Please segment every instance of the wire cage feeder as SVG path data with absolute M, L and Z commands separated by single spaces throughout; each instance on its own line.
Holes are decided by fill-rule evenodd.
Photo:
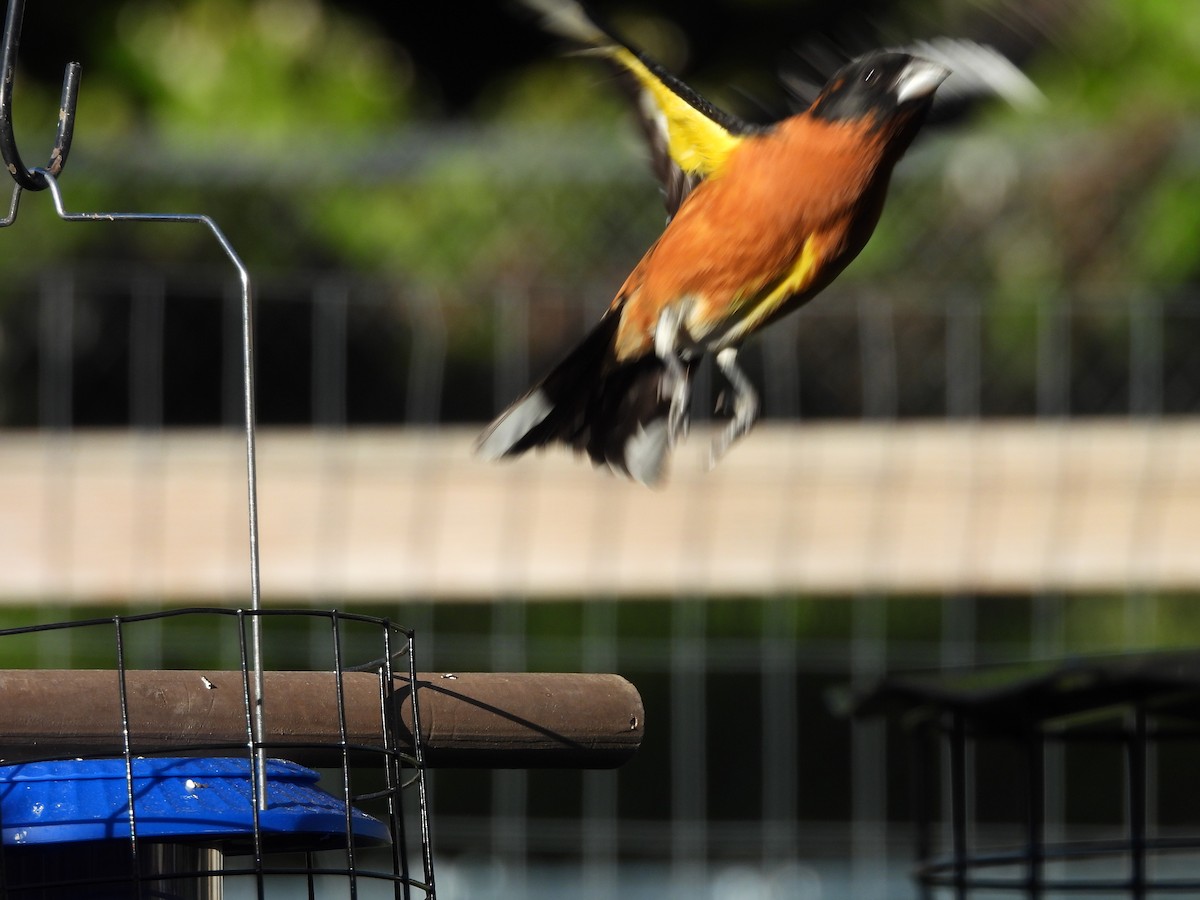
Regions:
M 90 670 L 0 670 L 0 897 L 40 900 L 86 897 L 107 900 L 215 900 L 222 897 L 435 896 L 412 632 L 385 619 L 314 610 L 290 611 L 261 609 L 256 471 L 252 292 L 249 272 L 217 224 L 204 214 L 67 211 L 57 180 L 71 151 L 80 64 L 67 65 L 54 146 L 46 167 L 27 168 L 17 149 L 12 126 L 12 87 L 25 2 L 9 0 L 0 52 L 0 153 L 16 185 L 0 228 L 14 225 L 24 191 L 49 191 L 57 214 L 65 222 L 133 222 L 191 224 L 207 228 L 235 269 L 241 286 L 250 609 L 189 609 L 0 630 L 0 659 L 30 656 L 21 647 L 54 634 L 108 631 L 109 668 Z M 140 639 L 179 634 L 194 653 L 201 632 L 218 663 L 210 669 L 144 671 L 131 665 Z M 280 654 L 287 653 L 299 627 L 325 637 L 310 645 L 329 665 L 321 671 L 266 671 L 268 638 L 277 633 Z M 196 665 L 213 665 L 213 658 L 196 658 Z
M 20 644 L 45 640 L 48 632 L 89 633 L 89 645 L 109 643 L 111 669 L 0 670 L 0 724 L 6 765 L 0 766 L 0 897 L 50 899 L 77 897 L 217 900 L 222 897 L 434 896 L 424 764 L 411 633 L 384 619 L 332 611 L 185 609 L 11 629 L 0 632 L 0 654 L 29 655 Z M 236 667 L 166 671 L 133 668 L 128 661 L 140 635 L 160 642 L 174 633 L 236 655 Z M 299 628 L 309 636 L 304 652 L 330 662 L 321 670 L 264 672 L 262 694 L 255 693 L 251 633 L 255 621 L 268 646 L 290 647 Z M 346 661 L 351 651 L 364 661 L 353 666 Z
M 892 675 L 858 695 L 836 699 L 853 716 L 886 715 L 904 726 L 911 755 L 912 816 L 916 840 L 914 876 L 921 898 L 1035 898 L 1200 896 L 1200 823 L 1195 804 L 1195 755 L 1200 746 L 1200 653 L 1189 651 L 1076 660 L 1026 666 L 985 668 L 931 675 Z

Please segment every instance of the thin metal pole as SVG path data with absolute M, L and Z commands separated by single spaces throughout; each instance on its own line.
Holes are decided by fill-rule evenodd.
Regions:
M 1045 825 L 1045 757 L 1044 751 L 1045 735 L 1036 723 L 1030 722 L 1026 732 L 1026 760 L 1028 772 L 1027 810 L 1026 893 L 1031 898 L 1041 898 L 1044 891 Z
M 410 705 L 412 722 L 413 756 L 418 774 L 418 798 L 423 870 L 425 881 L 424 887 L 428 898 L 436 897 L 433 866 L 429 802 L 427 787 L 425 753 L 424 747 L 425 739 L 420 717 L 420 701 L 418 695 L 419 683 L 413 644 L 414 632 L 405 631 L 408 651 L 408 673 L 410 689 Z
M 131 873 L 138 900 L 144 896 L 139 853 L 139 843 L 137 833 L 137 816 L 135 811 L 136 795 L 134 780 L 129 709 L 129 701 L 126 677 L 127 672 L 125 658 L 121 616 L 114 616 L 112 621 L 114 625 L 119 698 L 120 702 L 123 749 L 130 844 Z
M 338 723 L 338 741 L 341 751 L 341 768 L 344 805 L 344 822 L 346 830 L 346 858 L 350 900 L 358 900 L 358 876 L 353 826 L 353 807 L 354 797 L 352 791 L 344 677 L 341 644 L 341 629 L 338 613 L 334 609 L 330 617 L 334 671 L 335 692 Z
M 1146 871 L 1147 779 L 1147 718 L 1144 702 L 1135 702 L 1133 714 L 1134 724 L 1133 733 L 1128 735 L 1127 760 L 1128 771 L 1129 835 L 1131 862 L 1131 900 L 1142 900 L 1146 895 L 1147 888 Z
M 64 221 L 180 223 L 202 225 L 210 231 L 237 272 L 241 288 L 243 399 L 247 469 L 247 480 L 251 608 L 255 614 L 251 618 L 251 649 L 254 678 L 254 712 L 255 742 L 260 743 L 265 732 L 263 677 L 264 668 L 261 611 L 261 593 L 255 428 L 253 330 L 253 298 L 249 271 L 219 226 L 208 215 L 196 214 L 106 212 L 69 213 L 65 209 L 61 191 L 52 172 L 40 168 L 32 171 L 43 178 L 52 196 L 57 215 Z M 260 809 L 267 809 L 266 749 L 258 746 L 255 753 L 255 776 L 258 783 L 257 795 Z M 15 215 L 16 201 L 14 196 L 11 215 Z
M 933 779 L 930 771 L 935 769 L 934 756 L 938 751 L 936 736 L 930 727 L 923 725 L 916 728 L 911 736 L 912 756 L 912 781 L 915 830 L 915 860 L 923 873 L 933 856 L 933 843 L 932 832 L 933 826 L 932 803 Z M 919 889 L 922 900 L 929 900 L 934 896 L 925 878 L 919 880 Z
M 263 652 L 262 615 L 256 615 L 261 609 L 261 582 L 257 490 L 256 433 L 253 338 L 253 309 L 251 284 L 248 271 L 224 235 L 211 220 L 204 218 L 238 271 L 242 293 L 243 396 L 246 460 L 251 607 L 254 612 L 251 638 L 255 684 L 255 727 L 257 740 L 261 742 L 265 731 L 264 659 Z M 256 777 L 260 786 L 259 795 L 260 809 L 267 809 L 266 749 L 260 746 L 256 753 Z
M 392 666 L 391 622 L 384 618 L 381 627 L 384 652 L 380 672 L 380 696 L 381 732 L 385 753 L 385 780 L 388 796 L 387 806 L 393 835 L 392 848 L 393 872 L 400 873 L 400 883 L 393 886 L 393 900 L 408 900 L 411 895 L 411 874 L 408 862 L 408 842 L 403 811 L 403 796 L 404 782 L 402 770 L 402 755 L 397 745 L 396 734 L 398 713 L 396 709 L 395 684 Z
M 954 712 L 950 737 L 950 756 L 954 895 L 957 900 L 967 900 L 967 787 L 965 751 L 966 740 L 965 723 L 961 713 Z
M 255 777 L 251 779 L 252 802 L 251 807 L 255 881 L 257 900 L 265 900 L 265 890 L 263 846 L 260 812 L 267 807 L 262 792 L 266 785 L 265 772 L 263 777 L 259 777 L 257 765 L 260 759 L 261 739 L 254 734 L 257 727 L 251 709 L 253 703 L 246 642 L 245 611 L 239 609 L 237 613 L 239 653 L 245 734 L 249 739 L 251 757 L 255 761 Z

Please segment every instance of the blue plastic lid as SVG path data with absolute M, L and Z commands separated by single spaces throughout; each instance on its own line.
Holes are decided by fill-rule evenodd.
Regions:
M 30 845 L 130 838 L 130 829 L 125 759 L 72 760 L 0 766 L 0 831 L 4 845 Z M 235 758 L 134 758 L 132 764 L 136 832 L 139 839 L 175 839 L 213 843 L 237 842 L 244 846 L 253 834 L 254 820 L 250 760 Z M 272 849 L 316 849 L 346 845 L 345 802 L 316 787 L 319 773 L 285 760 L 267 761 L 268 808 L 258 812 L 260 834 Z M 351 816 L 354 845 L 390 843 L 390 835 L 385 823 L 352 808 Z

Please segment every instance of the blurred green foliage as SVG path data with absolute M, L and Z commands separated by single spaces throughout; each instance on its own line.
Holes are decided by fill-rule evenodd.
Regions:
M 584 59 L 545 59 L 493 84 L 452 140 L 430 126 L 439 119 L 435 90 L 403 47 L 384 38 L 374 23 L 319 0 L 201 0 L 169 5 L 133 0 L 122 5 L 85 75 L 67 203 L 75 208 L 189 208 L 219 216 L 246 257 L 269 266 L 348 266 L 401 274 L 453 290 L 503 277 L 567 276 L 582 279 L 631 263 L 629 248 L 651 238 L 661 222 L 649 173 L 638 172 L 635 131 L 601 69 Z M 1021 301 L 1034 281 L 1069 289 L 1090 279 L 1176 282 L 1194 277 L 1198 266 L 1188 238 L 1200 225 L 1200 205 L 1187 132 L 1200 92 L 1200 14 L 1171 0 L 1112 0 L 1080 6 L 1071 31 L 1043 51 L 1030 70 L 1049 100 L 1040 114 L 995 108 L 949 134 L 943 172 L 925 171 L 898 193 L 873 243 L 849 277 L 873 278 L 903 266 L 919 233 L 924 253 L 948 245 L 963 248 L 940 272 L 993 283 L 997 301 Z M 621 24 L 670 60 L 687 58 L 686 35 L 643 7 L 620 17 Z M 538 171 L 537 144 L 564 138 L 595 150 L 580 156 L 577 182 Z M 29 242 L 65 253 L 73 243 L 111 254 L 111 237 L 82 229 L 52 242 Z M 147 235 L 119 245 L 159 255 L 201 252 Z M 51 94 L 23 83 L 18 109 L 26 116 L 53 106 Z M 417 155 L 412 165 L 378 172 L 364 163 L 398 148 Z M 3 262 L 8 266 L 42 263 L 36 252 Z M 175 172 L 146 165 L 154 156 L 172 160 Z
M 613 189 L 612 166 L 599 178 L 564 170 L 548 176 L 528 154 L 529 141 L 565 136 L 583 146 L 599 135 L 630 160 L 632 141 L 619 145 L 614 122 L 623 112 L 614 94 L 597 89 L 591 66 L 549 61 L 488 92 L 478 116 L 467 122 L 440 123 L 431 86 L 421 83 L 404 48 L 384 40 L 370 22 L 314 0 L 199 0 L 180 4 L 127 3 L 118 14 L 114 33 L 85 73 L 73 158 L 63 182 L 68 208 L 203 211 L 215 217 L 244 256 L 258 267 L 343 267 L 402 275 L 453 292 L 503 276 L 574 272 L 597 254 L 575 252 L 606 245 L 637 195 Z M 33 253 L 12 255 L 0 264 L 25 269 L 45 265 L 53 255 L 85 253 L 97 257 L 149 255 L 164 262 L 211 258 L 206 235 L 121 234 L 83 229 L 49 235 L 53 224 L 34 213 L 25 224 Z M 54 104 L 49 89 L 21 84 L 19 126 Z M 584 153 L 580 167 L 598 154 Z
M 417 661 L 422 670 L 490 670 L 497 654 L 522 655 L 528 671 L 608 671 L 660 673 L 667 668 L 671 638 L 682 633 L 713 646 L 712 665 L 756 666 L 763 641 L 793 643 L 813 658 L 809 668 L 842 677 L 847 658 L 840 649 L 861 634 L 859 618 L 879 613 L 871 637 L 883 641 L 906 668 L 934 667 L 943 662 L 949 607 L 970 606 L 973 628 L 955 639 L 967 642 L 979 662 L 1010 662 L 1093 654 L 1188 649 L 1200 641 L 1200 605 L 1193 594 L 1096 593 L 1065 596 L 1022 597 L 1002 595 L 945 598 L 932 596 L 858 597 L 689 598 L 678 600 L 655 598 L 616 600 L 564 598 L 560 602 L 404 603 L 397 620 L 418 630 L 427 647 Z M 96 626 L 6 637 L 10 667 L 43 665 L 46 654 L 64 653 L 81 665 L 115 666 L 112 618 L 158 610 L 124 606 L 47 607 L 37 611 L 6 608 L 4 627 L 17 628 L 53 621 L 95 620 Z M 199 615 L 181 620 L 186 628 L 162 628 L 165 642 L 145 641 L 130 651 L 156 657 L 136 664 L 177 668 L 238 665 L 237 622 L 231 618 Z M 327 667 L 325 634 L 305 620 L 272 619 L 274 667 Z M 616 660 L 590 661 L 590 642 L 614 639 Z M 351 664 L 368 658 L 375 648 L 368 643 L 346 649 Z M 345 612 L 379 616 L 379 604 L 339 606 Z M 144 635 L 151 626 L 137 624 L 138 634 Z
M 358 269 L 392 276 L 429 288 L 448 309 L 487 306 L 504 285 L 617 283 L 662 226 L 662 210 L 632 122 L 603 68 L 584 58 L 546 58 L 495 78 L 468 113 L 449 122 L 439 107 L 437 85 L 370 19 L 323 0 L 198 0 L 169 4 L 127 0 L 97 38 L 83 81 L 75 154 L 63 182 L 69 209 L 207 211 L 256 270 Z M 1200 10 L 1169 0 L 1100 0 L 1080 4 L 1028 67 L 1048 100 L 1039 112 L 992 105 L 924 140 L 904 165 L 879 231 L 845 279 L 883 284 L 901 303 L 922 304 L 933 281 L 968 284 L 987 297 L 997 351 L 1008 356 L 1029 345 L 1039 315 L 1061 301 L 1109 297 L 1136 284 L 1159 289 L 1196 280 L 1200 266 L 1191 238 L 1200 228 L 1200 180 L 1193 150 L 1200 97 Z M 165 264 L 219 260 L 206 234 L 155 229 L 62 228 L 43 208 L 23 213 L 21 249 L 0 259 L 4 272 L 32 271 L 62 258 L 151 259 Z M 618 12 L 619 23 L 673 65 L 689 59 L 687 33 L 642 2 Z M 55 104 L 51 89 L 22 80 L 17 105 L 22 140 Z M 917 0 L 896 13 L 935 26 L 963 19 L 963 9 Z M 737 102 L 737 92 L 713 83 L 711 69 L 698 85 L 722 102 Z M 756 71 L 729 73 L 731 85 L 761 83 L 770 61 Z M 990 0 L 997 19 L 1019 15 L 1005 0 Z

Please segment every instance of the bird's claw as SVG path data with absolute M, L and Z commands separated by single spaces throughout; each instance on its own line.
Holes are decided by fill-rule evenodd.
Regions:
M 757 408 L 755 404 L 745 404 L 741 410 L 737 409 L 738 404 L 735 400 L 735 410 L 733 418 L 711 443 L 707 468 L 712 470 L 734 444 L 749 432 L 757 418 Z
M 720 412 L 729 405 L 732 409 L 732 418 L 710 445 L 708 468 L 712 469 L 735 443 L 752 428 L 759 415 L 759 399 L 752 386 L 735 365 L 735 351 L 723 350 L 717 357 L 718 365 L 730 380 L 732 400 L 727 399 L 726 392 L 722 390 L 717 401 L 717 408 Z
M 690 406 L 691 396 L 687 370 L 678 352 L 682 326 L 680 309 L 674 307 L 668 307 L 662 310 L 654 332 L 655 353 L 661 361 L 665 370 L 660 383 L 660 398 L 670 397 L 667 425 L 668 446 L 673 447 L 686 437 L 689 427 Z
M 673 447 L 685 438 L 689 432 L 690 420 L 687 398 L 677 395 L 673 397 L 668 415 L 668 437 L 669 445 Z

